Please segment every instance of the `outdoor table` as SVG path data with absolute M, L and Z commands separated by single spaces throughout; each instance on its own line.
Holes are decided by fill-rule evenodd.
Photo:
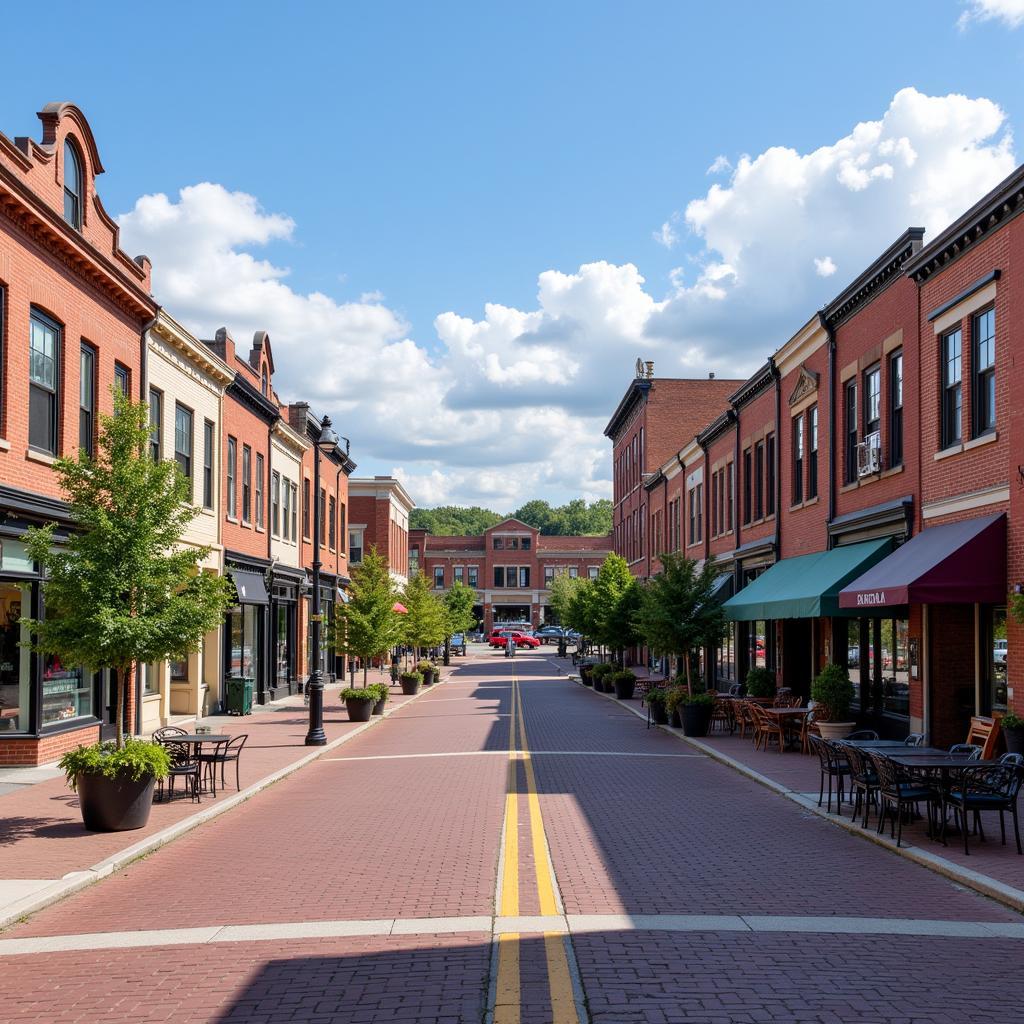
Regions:
M 779 723 L 783 727 L 791 722 L 805 719 L 814 709 L 806 707 L 771 707 L 767 706 L 760 709 L 767 716 L 777 719 Z M 791 740 L 796 738 L 791 736 Z
M 227 734 L 214 734 L 194 734 L 176 735 L 163 737 L 160 741 L 163 745 L 180 744 L 195 748 L 195 756 L 199 757 L 203 743 L 211 743 L 215 745 L 229 742 L 233 738 Z M 200 781 L 201 792 L 206 790 L 205 781 Z
M 907 748 L 903 740 L 885 740 L 879 739 L 877 740 L 842 740 L 841 742 L 860 749 L 884 749 L 896 747 L 903 748 L 910 750 L 923 748 Z

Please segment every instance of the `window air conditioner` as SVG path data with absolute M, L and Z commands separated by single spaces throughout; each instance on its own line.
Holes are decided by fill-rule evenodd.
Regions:
M 876 431 L 865 436 L 865 440 L 857 445 L 858 477 L 864 477 L 878 473 L 881 469 L 881 446 L 880 433 Z

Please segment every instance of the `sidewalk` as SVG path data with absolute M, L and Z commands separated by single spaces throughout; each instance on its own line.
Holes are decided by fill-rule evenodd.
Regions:
M 925 821 L 904 825 L 901 848 L 889 836 L 888 821 L 883 835 L 877 835 L 877 814 L 872 807 L 867 829 L 860 827 L 861 815 L 855 823 L 851 821 L 852 805 L 844 802 L 841 814 L 836 813 L 835 794 L 829 814 L 824 801 L 818 808 L 819 765 L 816 757 L 789 750 L 780 754 L 774 746 L 767 751 L 755 750 L 749 733 L 743 740 L 737 735 L 715 733 L 700 739 L 684 737 L 681 730 L 665 726 L 651 726 L 667 731 L 716 760 L 729 766 L 824 819 L 939 873 L 958 883 L 992 897 L 1024 913 L 1024 857 L 1017 854 L 1012 832 L 1012 822 L 1007 814 L 1007 846 L 1001 845 L 998 816 L 989 813 L 983 816 L 986 841 L 977 836 L 970 836 L 970 855 L 965 855 L 960 835 L 947 836 L 948 847 L 927 837 Z M 646 709 L 639 700 L 621 702 L 606 694 L 600 694 L 646 720 Z
M 329 687 L 325 694 L 324 727 L 329 742 L 323 747 L 304 746 L 309 716 L 300 694 L 243 717 L 220 715 L 202 720 L 220 734 L 249 735 L 241 759 L 241 792 L 235 792 L 232 778 L 216 797 L 204 793 L 200 804 L 179 795 L 170 803 L 155 803 L 146 828 L 114 833 L 87 832 L 82 825 L 77 795 L 68 788 L 62 774 L 28 785 L 19 785 L 0 798 L 0 847 L 4 848 L 0 871 L 0 927 L 106 875 L 224 811 L 382 720 L 378 715 L 368 723 L 351 723 L 337 697 L 341 684 Z M 383 718 L 417 697 L 406 697 L 398 686 L 393 686 Z M 377 672 L 371 672 L 369 682 L 379 681 Z

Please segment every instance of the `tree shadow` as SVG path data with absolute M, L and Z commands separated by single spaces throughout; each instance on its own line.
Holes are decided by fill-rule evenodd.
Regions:
M 77 838 L 87 833 L 81 821 L 68 821 L 60 818 L 23 816 L 5 817 L 0 824 L 0 846 L 12 846 L 26 839 L 50 838 L 52 839 Z

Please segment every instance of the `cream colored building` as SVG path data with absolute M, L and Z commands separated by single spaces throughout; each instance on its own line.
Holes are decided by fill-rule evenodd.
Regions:
M 192 482 L 192 504 L 199 510 L 183 537 L 184 543 L 211 548 L 201 567 L 204 572 L 221 574 L 223 565 L 220 506 L 220 473 L 221 431 L 224 391 L 235 376 L 231 368 L 162 309 L 147 335 L 147 349 L 144 373 L 153 430 L 150 445 L 154 458 L 175 459 Z M 145 666 L 142 671 L 142 731 L 145 735 L 175 719 L 197 717 L 216 706 L 222 682 L 221 632 L 219 627 L 207 634 L 199 651 L 182 660 Z

